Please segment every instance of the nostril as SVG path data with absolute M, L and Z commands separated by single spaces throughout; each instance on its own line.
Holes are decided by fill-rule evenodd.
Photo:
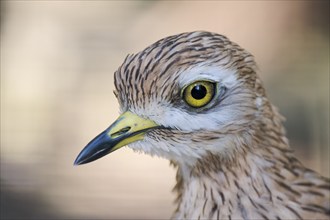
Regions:
M 111 135 L 112 138 L 114 138 L 124 134 L 128 132 L 131 128 L 132 127 L 128 126 L 126 127 L 125 127 L 122 129 L 112 134 Z

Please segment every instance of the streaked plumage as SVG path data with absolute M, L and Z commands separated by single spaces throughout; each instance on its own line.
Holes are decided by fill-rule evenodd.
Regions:
M 282 118 L 275 108 L 269 101 L 257 73 L 256 65 L 252 55 L 222 35 L 208 32 L 192 32 L 167 37 L 153 44 L 135 55 L 129 55 L 115 73 L 115 93 L 119 101 L 122 113 L 127 112 L 150 122 L 143 131 L 127 125 L 119 126 L 124 117 L 119 118 L 117 122 L 90 143 L 78 157 L 75 164 L 88 163 L 126 144 L 133 149 L 169 159 L 178 169 L 175 190 L 178 195 L 176 201 L 178 205 L 173 217 L 177 219 L 330 219 L 330 185 L 329 180 L 306 168 L 295 158 L 289 146 L 282 123 Z M 193 107 L 182 97 L 186 87 L 197 82 L 211 82 L 216 90 L 210 102 L 199 108 Z M 111 143 L 104 140 L 103 134 L 111 138 Z M 199 98 L 196 94 L 188 94 Z

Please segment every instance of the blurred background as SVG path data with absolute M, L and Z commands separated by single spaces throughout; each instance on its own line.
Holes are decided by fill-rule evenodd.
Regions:
M 174 195 L 171 190 L 175 182 L 175 171 L 166 160 L 133 153 L 130 149 L 124 148 L 100 160 L 84 166 L 74 167 L 73 162 L 80 150 L 96 135 L 108 126 L 118 115 L 118 105 L 113 94 L 113 73 L 121 64 L 127 54 L 137 52 L 159 39 L 169 35 L 196 30 L 207 30 L 223 34 L 252 53 L 258 62 L 261 76 L 267 89 L 269 97 L 287 119 L 285 124 L 291 144 L 299 158 L 305 165 L 329 177 L 329 1 L 165 1 L 1 1 L 1 219 L 109 219 L 114 218 L 131 219 L 168 219 L 174 209 Z

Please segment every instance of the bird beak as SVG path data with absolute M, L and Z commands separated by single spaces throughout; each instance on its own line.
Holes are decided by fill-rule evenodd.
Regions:
M 143 140 L 145 133 L 149 130 L 159 127 L 155 122 L 147 119 L 142 118 L 128 111 L 119 116 L 119 117 L 111 126 L 100 134 L 87 144 L 87 146 L 83 149 L 75 160 L 74 165 L 79 165 L 91 162 L 100 158 L 128 144 L 139 140 Z

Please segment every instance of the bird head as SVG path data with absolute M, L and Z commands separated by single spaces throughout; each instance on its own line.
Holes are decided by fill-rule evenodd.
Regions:
M 250 140 L 255 122 L 261 113 L 266 100 L 260 81 L 256 74 L 256 65 L 252 55 L 224 36 L 208 32 L 191 32 L 168 37 L 158 41 L 139 53 L 127 56 L 123 63 L 114 74 L 115 90 L 114 92 L 119 102 L 121 115 L 114 123 L 89 143 L 77 157 L 75 164 L 79 165 L 93 161 L 124 146 L 153 155 L 157 155 L 179 163 L 194 164 L 200 158 L 210 153 L 225 157 L 238 150 L 238 146 Z

